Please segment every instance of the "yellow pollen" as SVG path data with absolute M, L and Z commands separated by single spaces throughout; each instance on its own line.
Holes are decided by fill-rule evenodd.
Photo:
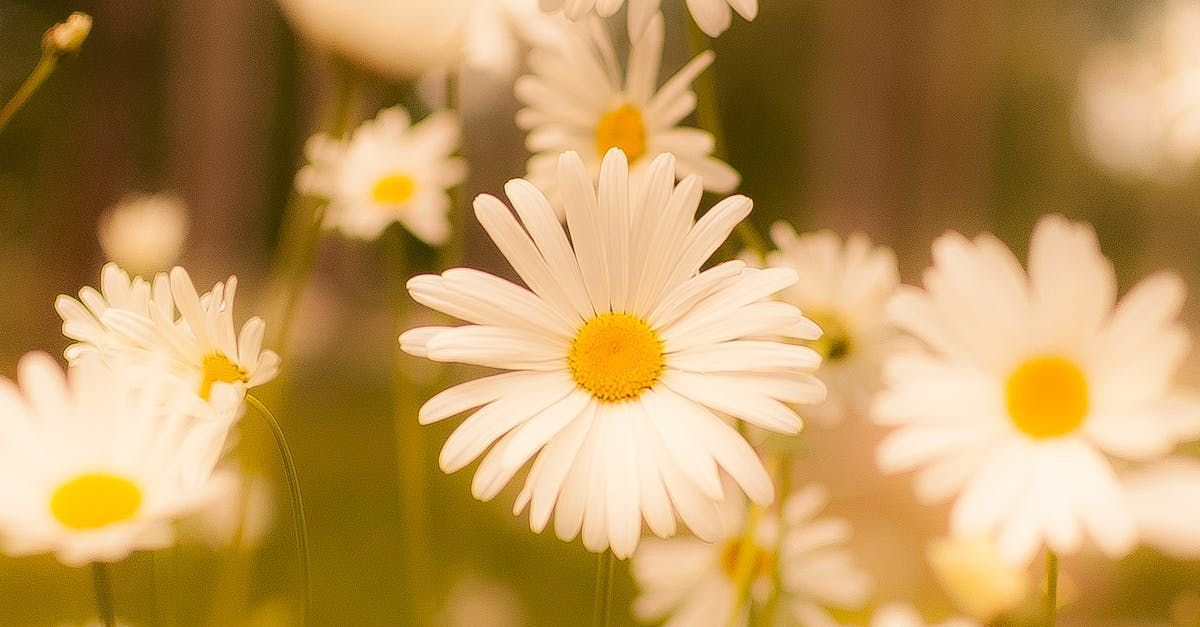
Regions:
M 92 473 L 79 476 L 61 485 L 51 496 L 50 508 L 55 519 L 64 526 L 76 530 L 91 530 L 132 519 L 142 503 L 142 493 L 138 486 L 130 480 L 120 476 L 103 473 Z
M 637 317 L 622 313 L 604 313 L 596 316 L 584 324 L 573 341 L 568 352 L 568 367 L 577 384 L 598 399 L 607 402 L 618 402 L 635 398 L 656 383 L 664 367 L 663 344 L 649 325 Z
M 1082 370 L 1070 360 L 1056 356 L 1044 356 L 1027 360 L 1015 369 L 1008 379 L 1006 386 L 1006 397 L 1007 407 L 1011 420 L 1021 431 L 1035 438 L 1051 438 L 1069 434 L 1080 426 L 1086 417 L 1089 408 L 1088 385 Z
M 753 579 L 773 576 L 775 562 L 773 553 L 755 544 L 751 549 L 750 557 L 752 561 L 752 566 L 750 570 Z M 726 543 L 722 550 L 720 563 L 722 571 L 731 580 L 735 578 L 743 541 L 740 537 Z
M 854 347 L 850 332 L 837 316 L 825 313 L 807 314 L 823 331 L 822 336 L 812 344 L 812 348 L 820 354 L 823 360 L 830 362 L 837 362 L 847 359 L 852 352 Z
M 382 177 L 377 181 L 372 189 L 372 199 L 379 204 L 397 205 L 403 204 L 412 199 L 416 188 L 416 182 L 410 175 L 395 173 Z
M 203 361 L 203 376 L 198 393 L 203 400 L 210 400 L 213 385 L 218 382 L 229 383 L 247 382 L 249 377 L 247 372 L 222 354 L 214 353 L 205 357 Z
M 625 104 L 604 114 L 597 125 L 595 142 L 598 155 L 602 157 L 612 148 L 619 148 L 625 153 L 629 163 L 633 163 L 646 154 L 646 134 L 642 116 L 639 110 L 631 105 Z

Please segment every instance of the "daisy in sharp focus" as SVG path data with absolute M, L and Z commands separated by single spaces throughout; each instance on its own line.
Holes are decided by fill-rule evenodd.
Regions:
M 270 381 L 278 373 L 279 357 L 275 352 L 261 348 L 266 326 L 261 317 L 250 318 L 238 332 L 233 316 L 237 279 L 232 276 L 202 296 L 198 294 L 187 272 L 181 266 L 157 275 L 151 283 L 139 277 L 132 278 L 115 264 L 109 263 L 101 271 L 101 292 L 87 286 L 79 291 L 79 300 L 63 295 L 56 298 L 55 307 L 63 321 L 63 334 L 77 341 L 65 351 L 66 358 L 73 363 L 90 354 L 97 354 L 107 361 L 122 359 L 126 367 L 157 367 L 162 355 L 169 370 L 187 382 L 193 407 L 210 407 L 226 417 L 239 406 L 247 390 Z
M 558 174 L 566 212 L 569 241 L 545 196 L 526 180 L 512 180 L 505 188 L 517 216 L 497 198 L 485 195 L 475 201 L 476 216 L 529 289 L 472 269 L 451 269 L 439 276 L 417 276 L 407 286 L 414 300 L 471 323 L 465 326 L 416 328 L 400 336 L 403 349 L 413 355 L 510 371 L 458 385 L 430 399 L 419 412 L 424 425 L 477 408 L 448 439 L 439 458 L 444 472 L 457 472 L 490 449 L 474 476 L 473 494 L 484 501 L 495 497 L 525 463 L 536 456 L 514 509 L 518 513 L 530 506 L 530 526 L 540 533 L 554 512 L 556 534 L 566 542 L 581 534 L 589 551 L 611 549 L 619 557 L 631 555 L 641 536 L 642 518 L 659 537 L 676 533 L 676 514 L 699 537 L 713 541 L 723 533 L 717 503 L 723 498 L 722 469 L 757 503 L 771 503 L 775 491 L 759 457 L 729 423 L 731 417 L 779 433 L 797 433 L 801 420 L 785 403 L 814 403 L 824 398 L 824 387 L 811 373 L 820 360 L 812 349 L 762 337 L 816 338 L 820 331 L 793 306 L 767 299 L 796 281 L 795 272 L 787 268 L 752 269 L 734 260 L 701 272 L 701 267 L 751 209 L 751 200 L 737 195 L 718 203 L 696 222 L 703 184 L 691 175 L 676 187 L 674 158 L 664 154 L 651 165 L 643 187 L 632 188 L 625 154 L 613 149 L 603 161 L 598 194 L 579 154 L 563 154 Z
M 776 514 L 765 515 L 757 524 L 752 554 L 754 561 L 750 593 L 752 602 L 761 606 L 771 597 L 775 571 L 779 569 L 782 586 L 779 614 L 791 612 L 792 616 L 780 624 L 800 624 L 810 627 L 839 625 L 825 608 L 856 609 L 866 602 L 872 583 L 844 546 L 852 531 L 847 521 L 837 518 L 816 518 L 828 499 L 823 487 L 811 486 L 792 494 L 784 504 L 782 523 Z M 736 497 L 721 504 L 726 523 L 726 533 L 713 544 L 689 537 L 647 541 L 633 556 L 632 574 L 643 591 L 632 606 L 635 616 L 646 623 L 666 619 L 666 627 L 724 626 L 733 614 L 736 591 L 734 580 L 737 562 L 743 549 L 745 509 L 743 499 Z M 750 607 L 742 610 L 739 625 L 746 625 Z
M 147 370 L 133 377 L 129 372 L 112 369 L 93 356 L 81 360 L 64 375 L 62 368 L 44 353 L 30 353 L 19 364 L 19 385 L 0 379 L 0 496 L 6 505 L 0 509 L 0 543 L 10 556 L 53 552 L 62 563 L 73 566 L 124 559 L 131 551 L 162 548 L 174 542 L 173 522 L 186 513 L 204 508 L 216 495 L 215 455 L 225 440 L 191 428 L 197 423 L 175 403 L 177 379 Z
M 517 79 L 515 93 L 525 108 L 518 112 L 517 124 L 530 132 L 525 143 L 534 156 L 528 162 L 527 177 L 556 200 L 560 190 L 555 186 L 558 157 L 564 150 L 580 153 L 594 182 L 598 179 L 602 159 L 612 147 L 623 150 L 631 166 L 631 176 L 636 187 L 658 154 L 671 153 L 676 157 L 679 176 L 700 175 L 707 190 L 719 193 L 730 193 L 740 182 L 739 174 L 728 165 L 712 156 L 715 138 L 701 129 L 678 126 L 696 107 L 696 98 L 689 88 L 692 81 L 713 62 L 714 56 L 709 50 L 695 58 L 659 88 L 657 87 L 664 41 L 663 17 L 656 13 L 644 34 L 633 42 L 626 71 L 619 66 L 612 41 L 603 24 L 593 20 L 576 26 L 577 36 L 565 38 L 560 45 L 536 48 L 529 58 L 533 74 Z
M 1038 222 L 1031 243 L 1028 275 L 1010 251 L 990 234 L 970 240 L 953 232 L 938 239 L 933 246 L 934 266 L 925 273 L 924 289 L 904 287 L 889 306 L 895 323 L 926 344 L 893 356 L 885 366 L 884 387 L 874 407 L 877 422 L 896 428 L 880 445 L 877 458 L 885 472 L 918 469 L 917 490 L 921 501 L 933 503 L 955 497 L 950 526 L 956 535 L 994 535 L 1000 555 L 1013 564 L 1027 564 L 1042 546 L 1060 553 L 1074 553 L 1088 536 L 1109 556 L 1119 557 L 1131 550 L 1137 536 L 1132 514 L 1109 459 L 1144 460 L 1165 456 L 1182 440 L 1193 438 L 1198 406 L 1173 392 L 1173 379 L 1190 346 L 1189 335 L 1177 319 L 1186 291 L 1176 274 L 1159 273 L 1139 283 L 1118 304 L 1113 266 L 1102 254 L 1092 227 L 1051 215 Z
M 375 119 L 363 123 L 346 141 L 319 134 L 309 140 L 306 151 L 309 162 L 297 175 L 297 187 L 303 193 L 329 200 L 325 218 L 326 226 L 354 238 L 375 239 L 393 222 L 399 222 L 419 239 L 434 246 L 444 243 L 450 234 L 448 214 L 450 202 L 447 190 L 462 182 L 466 175 L 466 161 L 451 155 L 459 148 L 461 131 L 457 117 L 451 112 L 437 112 L 414 125 L 404 108 L 394 107 L 380 112 Z
M 805 415 L 825 425 L 836 425 L 847 415 L 863 415 L 869 408 L 871 398 L 877 390 L 882 362 L 896 346 L 897 333 L 885 314 L 886 304 L 896 291 L 899 281 L 896 258 L 890 248 L 873 245 L 865 235 L 856 232 L 844 241 L 831 231 L 798 235 L 790 225 L 780 222 L 771 227 L 771 237 L 777 249 L 768 255 L 768 265 L 795 267 L 801 280 L 780 294 L 781 299 L 797 306 L 824 331 L 822 337 L 811 345 L 824 357 L 818 375 L 830 388 L 829 397 L 825 403 L 807 410 Z
M 710 37 L 717 37 L 730 27 L 732 20 L 732 14 L 735 10 L 744 20 L 753 21 L 758 15 L 758 0 L 687 0 L 687 5 L 696 24 Z M 563 11 L 567 17 L 573 20 L 579 20 L 594 10 L 600 17 L 610 17 L 620 9 L 625 0 L 539 0 L 544 11 Z M 632 33 L 641 32 L 642 27 L 659 11 L 661 0 L 629 0 L 629 19 Z

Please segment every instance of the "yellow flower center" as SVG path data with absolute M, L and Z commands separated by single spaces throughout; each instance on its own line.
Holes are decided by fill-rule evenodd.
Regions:
M 617 402 L 635 398 L 655 384 L 664 368 L 663 345 L 650 326 L 637 317 L 623 313 L 604 313 L 596 316 L 584 324 L 573 341 L 568 352 L 568 367 L 575 381 L 597 399 L 608 402 Z
M 415 193 L 416 185 L 415 181 L 409 174 L 395 173 L 382 177 L 377 181 L 372 189 L 372 198 L 376 203 L 392 205 L 399 205 L 410 201 Z
M 1088 412 L 1089 402 L 1087 381 L 1081 369 L 1070 360 L 1056 356 L 1045 356 L 1027 360 L 1015 369 L 1008 379 L 1006 386 L 1007 409 L 1014 424 L 1022 431 L 1035 438 L 1049 438 L 1062 436 L 1072 432 L 1082 424 Z
M 132 481 L 120 476 L 103 473 L 92 473 L 79 476 L 61 485 L 52 495 L 50 505 L 52 514 L 63 526 L 77 530 L 91 530 L 132 519 L 142 503 L 142 490 Z
M 198 393 L 205 401 L 210 400 L 213 385 L 218 382 L 229 383 L 247 382 L 249 377 L 246 371 L 222 354 L 218 353 L 213 353 L 204 358 L 202 366 L 203 370 L 202 379 Z
M 751 561 L 750 571 L 752 580 L 763 577 L 772 577 L 775 566 L 774 553 L 756 544 L 750 547 L 751 551 L 749 557 Z M 722 571 L 731 581 L 737 576 L 737 569 L 743 543 L 742 538 L 737 538 L 726 543 L 722 550 L 720 563 Z
M 598 155 L 602 157 L 612 148 L 620 148 L 625 154 L 631 164 L 646 154 L 646 135 L 643 119 L 639 110 L 631 105 L 625 104 L 602 115 L 596 129 L 596 148 Z
M 850 332 L 836 315 L 825 313 L 818 313 L 814 314 L 807 314 L 823 331 L 822 336 L 812 344 L 812 348 L 821 355 L 822 359 L 828 362 L 837 362 L 848 358 L 852 352 L 854 347 Z

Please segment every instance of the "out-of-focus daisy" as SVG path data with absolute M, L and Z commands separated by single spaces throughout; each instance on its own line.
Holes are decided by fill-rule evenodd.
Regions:
M 676 533 L 676 514 L 701 538 L 713 540 L 722 533 L 717 503 L 723 496 L 721 468 L 758 504 L 772 502 L 774 489 L 759 457 L 728 422 L 730 416 L 775 432 L 796 433 L 800 418 L 784 403 L 812 403 L 824 397 L 824 387 L 811 373 L 820 359 L 812 349 L 763 337 L 815 338 L 820 331 L 792 305 L 767 300 L 797 280 L 788 268 L 751 269 L 734 260 L 700 272 L 701 266 L 752 208 L 751 200 L 738 196 L 720 202 L 695 222 L 703 184 L 690 176 L 676 187 L 674 158 L 664 154 L 650 166 L 644 189 L 631 188 L 625 154 L 615 149 L 605 157 L 598 194 L 579 154 L 563 154 L 559 174 L 570 239 L 561 227 L 546 197 L 527 180 L 511 180 L 505 189 L 519 219 L 497 198 L 485 195 L 475 201 L 476 216 L 529 289 L 474 270 L 460 269 L 413 278 L 408 287 L 414 300 L 472 323 L 466 326 L 416 328 L 400 337 L 404 351 L 438 361 L 467 363 L 511 371 L 462 384 L 433 397 L 419 412 L 426 425 L 481 406 L 448 438 L 439 460 L 446 473 L 459 470 L 491 448 L 474 477 L 473 492 L 479 499 L 492 499 L 527 461 L 537 455 L 514 509 L 518 513 L 531 505 L 531 528 L 542 531 L 555 511 L 555 531 L 566 541 L 581 533 L 587 549 L 629 556 L 640 539 L 643 516 L 652 531 L 662 537 Z
M 732 24 L 732 14 L 735 10 L 740 16 L 748 21 L 753 21 L 758 15 L 758 0 L 687 0 L 687 5 L 696 24 L 710 37 L 716 37 L 723 33 Z M 621 7 L 625 0 L 540 0 L 541 7 L 547 11 L 562 10 L 571 20 L 579 20 L 593 11 L 603 17 L 614 15 Z M 661 0 L 629 0 L 629 20 L 632 32 L 638 33 L 659 9 L 661 5 Z
M 390 224 L 397 221 L 419 238 L 434 246 L 446 241 L 450 229 L 447 214 L 450 204 L 448 189 L 462 182 L 466 174 L 465 160 L 451 156 L 459 147 L 461 131 L 457 117 L 451 112 L 434 113 L 414 126 L 404 108 L 394 107 L 380 112 L 375 119 L 365 122 L 345 142 L 320 133 L 309 140 L 306 150 L 309 162 L 297 175 L 297 186 L 303 193 L 329 199 L 325 224 L 351 237 L 374 239 Z
M 529 160 L 527 177 L 553 198 L 557 197 L 556 170 L 559 155 L 566 150 L 576 151 L 582 156 L 593 181 L 598 179 L 602 157 L 612 148 L 621 148 L 629 160 L 635 186 L 643 178 L 654 158 L 666 152 L 676 156 L 679 176 L 699 175 L 710 192 L 729 193 L 739 184 L 739 173 L 712 155 L 714 140 L 710 133 L 678 124 L 695 109 L 696 99 L 690 88 L 691 82 L 714 61 L 711 51 L 697 56 L 659 89 L 657 85 L 663 48 L 664 29 L 662 15 L 655 15 L 643 36 L 633 42 L 627 69 L 623 71 L 615 57 L 613 42 L 602 24 L 592 21 L 577 26 L 578 36 L 567 38 L 559 45 L 540 48 L 531 53 L 530 62 L 533 74 L 519 78 L 516 84 L 516 95 L 525 107 L 517 115 L 518 126 L 529 131 L 526 144 L 534 156 Z
M 5 552 L 15 556 L 52 552 L 67 565 L 119 560 L 136 550 L 161 548 L 173 543 L 173 522 L 186 513 L 203 507 L 214 496 L 213 453 L 223 446 L 223 437 L 208 437 L 209 432 L 193 430 L 194 418 L 182 412 L 171 389 L 178 381 L 160 374 L 154 382 L 145 381 L 151 370 L 136 377 L 111 369 L 95 358 L 82 359 L 66 374 L 47 354 L 31 353 L 19 362 L 19 385 L 0 379 L 0 496 L 6 505 L 0 511 L 0 537 Z
M 1140 538 L 1143 542 L 1179 559 L 1193 560 L 1200 558 L 1200 525 L 1196 525 L 1200 515 L 1200 460 L 1179 456 L 1175 456 L 1130 472 L 1124 479 L 1126 493 L 1137 524 Z
M 933 623 L 928 623 L 912 605 L 901 603 L 891 603 L 881 608 L 874 613 L 870 623 L 870 627 L 981 627 L 981 623 L 964 617 L 953 617 L 941 622 Z
M 448 69 L 461 61 L 470 13 L 478 0 L 445 0 L 436 2 L 361 0 L 277 0 L 285 16 L 303 36 L 317 45 L 391 78 L 399 80 L 411 80 L 430 72 Z
M 1200 3 L 1195 0 L 1170 0 L 1163 3 L 1147 3 L 1147 18 L 1138 39 L 1131 42 L 1104 42 L 1089 53 L 1080 71 L 1077 104 L 1078 128 L 1082 142 L 1098 163 L 1114 172 L 1147 178 L 1166 180 L 1177 178 L 1193 166 L 1200 155 Z
M 1163 272 L 1140 283 L 1118 304 L 1113 266 L 1102 254 L 1092 227 L 1050 215 L 1039 222 L 1032 237 L 1028 275 L 1007 248 L 989 234 L 970 240 L 953 232 L 938 239 L 933 246 L 934 266 L 925 273 L 924 289 L 903 288 L 889 306 L 894 321 L 926 344 L 895 355 L 885 366 L 884 385 L 875 407 L 878 422 L 897 428 L 880 445 L 878 461 L 886 472 L 919 469 L 918 492 L 922 501 L 935 502 L 957 495 L 950 522 L 955 535 L 995 534 L 999 553 L 1013 563 L 1026 564 L 1041 547 L 1070 554 L 1089 536 L 1108 556 L 1123 556 L 1136 541 L 1137 530 L 1108 456 L 1130 460 L 1149 460 L 1168 454 L 1180 440 L 1193 437 L 1197 405 L 1172 392 L 1173 378 L 1190 345 L 1189 336 L 1177 319 L 1186 292 L 1179 277 Z
M 984 623 L 989 623 L 1018 607 L 1028 597 L 1030 590 L 1029 579 L 1025 569 L 1014 566 L 1000 558 L 991 539 L 984 537 L 938 539 L 930 544 L 927 553 L 929 563 L 942 586 L 957 608 Z
M 107 258 L 137 274 L 151 273 L 167 269 L 177 260 L 184 243 L 188 229 L 187 208 L 181 198 L 173 194 L 131 195 L 106 211 L 99 220 L 98 237 L 101 247 Z
M 118 358 L 145 362 L 165 354 L 168 367 L 185 381 L 197 400 L 209 404 L 223 414 L 235 410 L 248 389 L 270 381 L 278 372 L 279 358 L 275 352 L 261 348 L 266 324 L 259 317 L 250 318 L 237 332 L 233 317 L 237 278 L 231 276 L 227 283 L 217 283 L 211 291 L 200 297 L 186 271 L 181 266 L 156 276 L 152 285 L 139 277 L 133 278 L 111 262 L 102 269 L 102 292 L 89 287 L 81 288 L 78 300 L 64 295 L 57 298 L 55 306 L 63 321 L 63 334 L 78 341 L 67 349 L 66 357 L 73 362 L 88 354 L 97 353 L 107 360 Z
M 560 17 L 547 15 L 538 8 L 537 0 L 476 0 L 468 21 L 464 62 L 466 66 L 479 69 L 494 75 L 511 79 L 518 66 L 520 48 L 522 41 L 531 45 L 548 45 L 560 40 L 567 34 Z
M 438 624 L 448 627 L 473 627 L 486 624 L 490 627 L 519 627 L 530 623 L 520 598 L 511 587 L 502 582 L 475 574 L 469 573 L 457 581 L 449 593 L 446 603 L 439 615 Z
M 828 500 L 822 487 L 812 486 L 791 495 L 784 504 L 782 523 L 775 514 L 765 515 L 756 526 L 750 554 L 754 560 L 750 590 L 753 603 L 764 604 L 770 596 L 777 567 L 782 582 L 782 612 L 790 611 L 794 616 L 782 624 L 837 625 L 826 608 L 856 609 L 865 602 L 872 586 L 869 577 L 858 568 L 851 553 L 843 546 L 852 532 L 847 521 L 836 518 L 815 518 Z M 744 548 L 744 500 L 738 496 L 722 503 L 726 532 L 713 544 L 689 537 L 647 541 L 635 554 L 632 563 L 633 574 L 643 592 L 634 602 L 634 613 L 642 621 L 666 620 L 667 626 L 725 625 L 733 614 L 736 592 L 734 579 L 737 562 Z M 743 626 L 750 611 L 748 606 L 741 611 Z
M 886 302 L 894 295 L 899 279 L 895 255 L 889 248 L 874 246 L 864 234 L 854 234 L 844 241 L 829 230 L 798 236 L 790 225 L 778 222 L 771 230 L 771 237 L 778 250 L 768 254 L 769 265 L 795 267 L 801 280 L 780 294 L 782 299 L 796 305 L 823 329 L 823 336 L 813 344 L 824 359 L 818 375 L 829 387 L 830 393 L 826 403 L 806 411 L 807 415 L 825 424 L 837 424 L 848 414 L 859 414 L 868 410 L 870 399 L 877 390 L 882 361 L 896 345 L 896 333 L 885 313 Z

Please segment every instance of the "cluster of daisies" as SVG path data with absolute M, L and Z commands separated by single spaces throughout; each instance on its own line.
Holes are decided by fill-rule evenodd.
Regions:
M 948 526 L 954 539 L 930 551 L 931 564 L 964 614 L 946 625 L 987 623 L 1014 609 L 1028 595 L 1024 569 L 1041 550 L 1070 555 L 1090 543 L 1117 559 L 1143 540 L 1179 554 L 1200 554 L 1200 537 L 1177 504 L 1196 502 L 1197 463 L 1171 456 L 1180 443 L 1200 437 L 1200 405 L 1173 384 L 1190 341 L 1178 318 L 1185 292 L 1179 277 L 1163 272 L 1140 283 L 1118 302 L 1114 273 L 1089 226 L 1050 215 L 1036 225 L 1027 269 L 991 235 L 939 237 L 921 287 L 901 286 L 894 253 L 859 234 L 843 239 L 830 232 L 799 234 L 784 223 L 771 228 L 772 249 L 717 263 L 711 259 L 751 210 L 751 200 L 735 194 L 701 211 L 705 192 L 728 195 L 739 186 L 739 174 L 715 155 L 712 132 L 681 125 L 698 106 L 691 83 L 715 61 L 706 50 L 665 80 L 661 69 L 666 28 L 657 0 L 630 0 L 627 12 L 628 55 L 622 60 L 607 21 L 622 1 L 542 0 L 541 27 L 514 90 L 530 158 L 526 176 L 505 185 L 506 200 L 486 194 L 474 200 L 474 215 L 524 285 L 465 267 L 412 278 L 407 285 L 413 300 L 466 324 L 412 328 L 399 338 L 409 355 L 502 371 L 443 390 L 424 403 L 417 420 L 426 425 L 467 414 L 445 443 L 438 462 L 446 473 L 476 465 L 471 493 L 483 501 L 494 499 L 525 469 L 512 509 L 540 533 L 551 525 L 559 539 L 632 560 L 632 573 L 644 592 L 633 608 L 639 618 L 683 626 L 771 621 L 834 626 L 848 614 L 867 617 L 873 582 L 846 546 L 852 533 L 846 520 L 821 516 L 827 491 L 817 484 L 777 493 L 795 474 L 787 441 L 808 420 L 831 429 L 852 416 L 875 422 L 885 434 L 876 458 L 883 473 L 915 471 L 915 490 L 922 504 L 953 502 Z M 324 225 L 352 237 L 375 238 L 393 221 L 434 247 L 452 238 L 449 189 L 464 179 L 458 119 L 442 110 L 413 125 L 406 111 L 388 108 L 346 137 L 314 136 L 297 186 L 327 202 Z M 753 20 L 758 4 L 752 0 L 689 0 L 692 20 L 711 36 L 729 27 L 734 12 Z M 926 624 L 912 606 L 879 606 L 869 624 L 884 627 Z
M 7 505 L 0 512 L 0 542 L 11 555 L 53 553 L 67 565 L 120 561 L 133 551 L 160 549 L 175 542 L 175 522 L 192 513 L 211 513 L 236 486 L 230 470 L 221 465 L 231 429 L 238 420 L 247 389 L 270 380 L 278 370 L 278 356 L 262 348 L 264 322 L 251 318 L 238 333 L 233 320 L 235 277 L 200 296 L 186 272 L 179 267 L 148 280 L 130 276 L 112 263 L 103 269 L 100 290 L 85 286 L 76 297 L 60 296 L 55 305 L 62 318 L 64 335 L 75 341 L 65 352 L 69 366 L 65 369 L 46 353 L 33 352 L 20 359 L 17 381 L 0 380 L 0 491 Z

